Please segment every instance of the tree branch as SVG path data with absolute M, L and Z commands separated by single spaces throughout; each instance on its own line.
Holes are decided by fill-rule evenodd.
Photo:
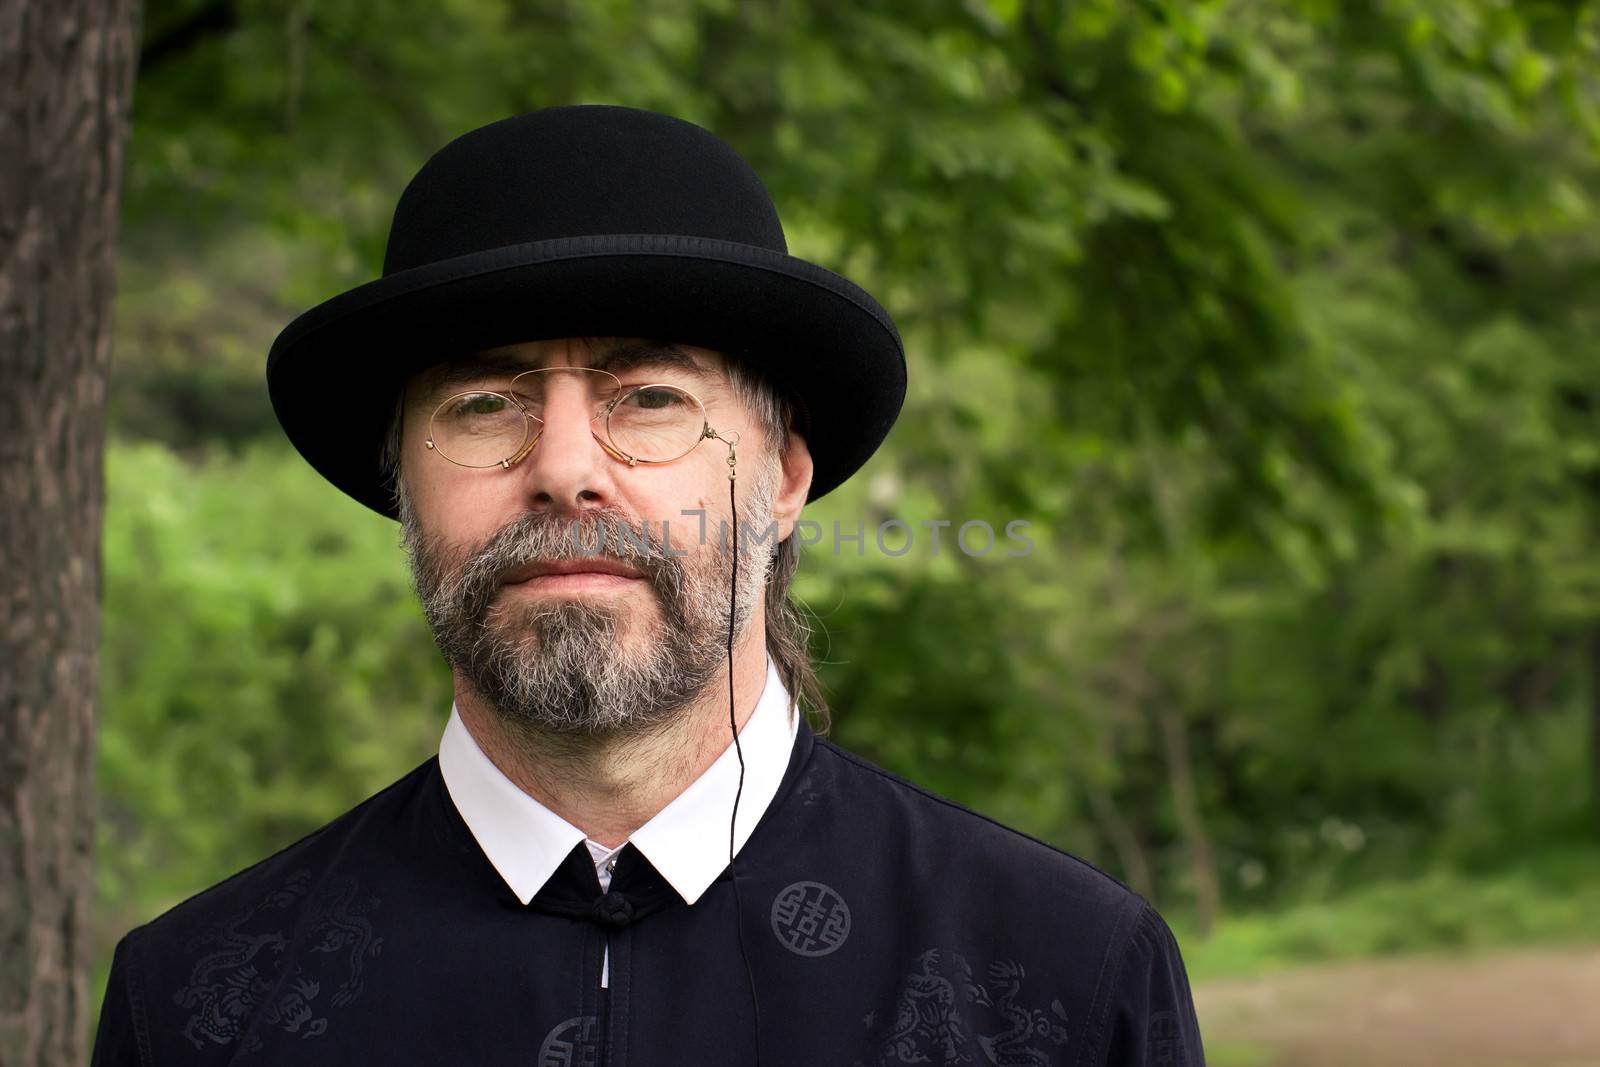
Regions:
M 138 70 L 141 75 L 188 52 L 206 39 L 225 35 L 238 27 L 240 21 L 236 0 L 214 0 L 192 12 L 183 20 L 145 42 L 140 51 Z

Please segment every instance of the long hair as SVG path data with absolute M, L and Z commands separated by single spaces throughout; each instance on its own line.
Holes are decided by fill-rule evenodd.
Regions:
M 801 559 L 796 530 L 775 546 L 766 584 L 764 621 L 767 650 L 789 695 L 808 714 L 815 732 L 826 735 L 831 725 L 831 717 L 811 655 L 810 641 L 814 630 L 805 608 L 794 598 L 791 587 Z M 775 450 L 780 460 L 787 454 L 795 407 L 762 373 L 743 361 L 730 356 L 726 360 L 731 390 L 765 432 L 768 447 Z M 398 500 L 403 490 L 400 465 L 406 387 L 402 386 L 397 392 L 390 422 L 380 448 L 380 464 L 385 484 Z

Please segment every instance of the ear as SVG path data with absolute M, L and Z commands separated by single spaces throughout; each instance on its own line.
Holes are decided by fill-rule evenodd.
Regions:
M 784 540 L 792 533 L 804 506 L 812 482 L 814 466 L 806 441 L 796 432 L 790 430 L 786 448 L 781 457 L 781 478 L 774 504 L 773 517 L 778 526 L 778 542 Z

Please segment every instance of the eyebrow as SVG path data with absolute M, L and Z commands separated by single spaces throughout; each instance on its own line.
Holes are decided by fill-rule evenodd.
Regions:
M 664 367 L 680 370 L 703 381 L 714 379 L 716 375 L 696 361 L 691 355 L 676 344 L 654 341 L 639 341 L 622 344 L 607 351 L 594 360 L 589 366 L 616 374 L 641 366 Z
M 719 376 L 704 367 L 678 345 L 668 342 L 647 340 L 623 343 L 598 355 L 586 366 L 619 375 L 637 367 L 659 367 L 679 370 L 707 383 Z M 511 376 L 534 368 L 527 361 L 509 353 L 484 354 L 448 362 L 428 380 L 428 391 L 434 393 L 476 381 L 486 377 Z

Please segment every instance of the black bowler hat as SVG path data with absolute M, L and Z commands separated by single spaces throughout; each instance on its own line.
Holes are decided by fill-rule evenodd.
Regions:
M 267 362 L 268 393 L 285 433 L 311 465 L 343 491 L 382 514 L 396 516 L 396 501 L 383 483 L 379 455 L 399 387 L 408 375 L 426 366 L 498 345 L 560 337 L 637 336 L 715 349 L 759 368 L 793 403 L 815 465 L 809 500 L 833 490 L 860 467 L 884 439 L 902 407 L 907 380 L 902 344 L 891 317 L 869 294 L 839 275 L 789 254 L 772 200 L 751 166 L 715 135 L 687 121 L 631 108 L 583 105 L 544 109 L 497 122 L 463 135 L 439 150 L 405 188 L 391 226 L 382 276 L 300 314 L 276 339 Z

